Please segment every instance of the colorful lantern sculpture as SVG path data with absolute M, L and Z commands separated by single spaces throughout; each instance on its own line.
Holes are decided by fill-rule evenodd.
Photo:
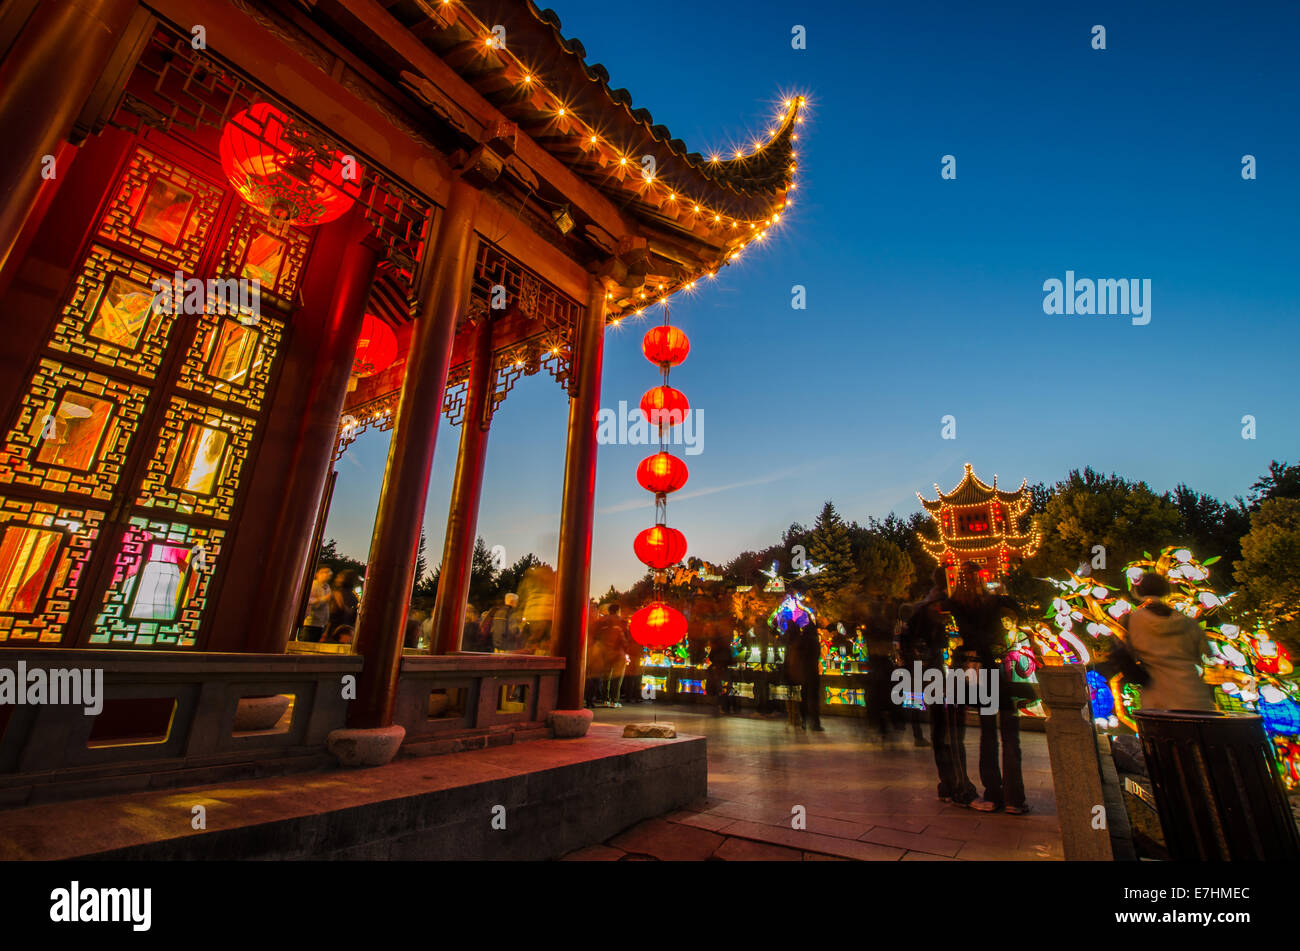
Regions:
M 656 600 L 634 613 L 630 619 L 629 628 L 631 636 L 638 644 L 651 649 L 668 647 L 680 641 L 687 634 L 687 621 L 681 613 L 667 604 Z
M 666 494 L 677 490 L 684 486 L 689 476 L 689 471 L 684 461 L 667 452 L 660 452 L 643 460 L 637 468 L 637 480 L 642 487 L 655 494 Z
M 664 325 L 649 330 L 644 336 L 642 348 L 646 358 L 661 370 L 663 384 L 647 391 L 640 402 L 642 412 L 659 433 L 660 451 L 642 461 L 637 470 L 638 483 L 656 495 L 656 524 L 639 533 L 634 542 L 634 549 L 639 559 L 654 570 L 654 601 L 633 614 L 629 627 L 631 636 L 640 646 L 665 649 L 679 641 L 687 634 L 687 622 L 682 613 L 662 602 L 660 592 L 666 578 L 666 569 L 684 559 L 687 548 L 685 535 L 666 525 L 666 496 L 686 483 L 688 472 L 685 463 L 664 450 L 664 433 L 684 421 L 690 406 L 684 394 L 668 385 L 670 367 L 681 364 L 689 351 L 689 341 L 683 332 L 669 325 L 668 308 L 664 307 Z
M 224 172 L 243 200 L 278 223 L 307 227 L 333 221 L 345 213 L 360 196 L 360 169 L 355 159 L 332 150 L 323 138 L 297 124 L 288 115 L 266 103 L 258 103 L 232 117 L 223 130 L 218 148 Z
M 398 347 L 396 337 L 392 329 L 382 320 L 370 314 L 365 314 L 354 357 L 352 375 L 359 378 L 372 376 L 388 368 L 397 357 Z

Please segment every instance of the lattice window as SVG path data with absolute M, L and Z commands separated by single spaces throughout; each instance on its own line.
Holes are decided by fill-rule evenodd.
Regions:
M 449 423 L 454 426 L 460 425 L 463 421 L 468 401 L 468 381 L 463 379 L 453 384 L 449 381 L 444 391 L 443 412 Z
M 241 470 L 246 459 L 256 421 L 173 396 L 168 407 L 153 458 L 143 480 L 137 504 L 148 507 L 166 507 L 185 515 L 198 514 L 208 518 L 228 519 L 233 507 Z
M 90 639 L 92 645 L 144 647 L 193 647 L 201 622 L 210 581 L 225 535 L 225 531 L 135 516 L 130 519 L 115 560 L 112 581 L 106 593 L 101 613 L 97 616 Z
M 222 190 L 187 170 L 159 159 L 145 149 L 139 147 L 133 154 L 98 230 L 98 235 L 160 263 L 190 272 L 197 266 L 223 195 Z
M 544 368 L 562 385 L 567 386 L 570 377 L 566 335 L 559 331 L 547 331 L 496 353 L 494 357 L 492 380 L 493 388 L 489 411 L 489 421 L 521 376 L 532 376 Z
M 235 403 L 253 412 L 260 411 L 266 393 L 272 367 L 278 352 L 284 329 L 283 322 L 263 315 L 255 325 L 211 311 L 203 316 L 179 374 L 178 387 L 195 393 Z
M 241 201 L 238 206 L 236 219 L 218 265 L 218 274 L 259 281 L 262 293 L 272 295 L 291 302 L 298 289 L 311 239 L 311 235 L 292 227 L 281 227 L 282 233 L 274 233 L 269 218 Z
M 363 432 L 371 428 L 381 431 L 388 431 L 392 429 L 400 401 L 401 391 L 396 390 L 349 409 L 340 419 L 336 449 L 333 459 L 337 461 L 350 444 Z
M 103 518 L 102 512 L 44 502 L 0 497 L 0 642 L 59 643 L 65 635 L 72 603 Z
M 505 288 L 505 304 L 507 310 L 518 309 L 530 320 L 539 321 L 547 328 L 566 331 L 575 326 L 582 311 L 581 305 L 493 246 L 480 241 L 471 299 L 489 307 L 493 301 L 493 288 L 498 285 Z
M 83 357 L 113 368 L 123 370 L 151 379 L 156 375 L 175 320 L 169 308 L 155 308 L 156 281 L 172 282 L 175 276 L 145 266 L 99 245 L 92 245 L 49 343 L 50 349 Z
M 108 499 L 126 460 L 129 445 L 138 426 L 149 391 L 146 387 L 112 380 L 104 375 L 43 358 L 30 384 L 15 427 L 9 431 L 0 458 L 0 484 L 9 483 L 47 490 L 90 495 L 97 499 Z

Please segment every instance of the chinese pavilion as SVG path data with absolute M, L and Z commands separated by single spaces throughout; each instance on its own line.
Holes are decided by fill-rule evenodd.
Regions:
M 404 728 L 407 744 L 543 725 L 552 708 L 581 709 L 604 329 L 712 276 L 777 223 L 790 203 L 802 99 L 789 100 L 750 146 L 723 161 L 690 151 L 561 31 L 558 16 L 525 0 L 67 0 L 10 0 L 0 13 L 0 324 L 0 663 L 106 669 L 108 704 L 98 718 L 58 708 L 0 708 L 0 794 L 35 771 L 89 779 L 140 770 L 140 761 L 231 763 L 250 757 L 318 755 L 330 730 Z M 517 378 L 545 369 L 569 394 L 569 410 L 554 615 L 557 657 L 462 654 L 459 645 L 490 424 Z M 334 461 L 367 426 L 392 430 L 352 655 L 290 653 L 328 506 Z M 429 655 L 403 653 L 403 636 L 440 412 L 462 427 Z M 282 736 L 230 736 L 250 700 L 291 694 L 293 719 Z M 497 700 L 518 683 L 528 688 L 523 710 Z M 356 696 L 337 699 L 339 678 L 356 677 Z M 449 712 L 432 717 L 431 692 Z
M 920 539 L 925 550 L 944 567 L 950 592 L 973 581 L 966 566 L 973 564 L 978 581 L 985 583 L 996 581 L 1008 573 L 1014 561 L 1030 556 L 1036 551 L 1040 541 L 1038 533 L 1026 524 L 1031 500 L 1026 479 L 1014 493 L 998 489 L 996 475 L 991 486 L 979 480 L 970 464 L 966 464 L 963 478 L 951 492 L 945 493 L 935 484 L 938 499 L 931 501 L 917 493 L 918 498 L 939 528 L 938 540 L 921 535 Z

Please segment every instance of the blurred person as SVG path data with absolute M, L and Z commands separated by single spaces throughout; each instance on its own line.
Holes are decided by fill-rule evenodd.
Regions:
M 943 801 L 966 807 L 977 798 L 977 791 L 968 778 L 965 745 L 966 720 L 964 707 L 954 704 L 946 696 L 938 702 L 927 704 L 931 729 L 931 740 L 938 777 L 937 795 Z M 903 655 L 922 662 L 923 667 L 943 671 L 946 665 L 944 655 L 948 640 L 946 620 L 940 604 L 946 595 L 946 576 L 941 566 L 934 571 L 934 585 L 924 600 L 913 606 L 900 645 Z
M 408 616 L 405 627 L 404 644 L 404 649 L 418 649 L 421 641 L 421 625 L 427 616 L 423 610 L 413 609 L 408 612 Z
M 349 637 L 356 624 L 360 600 L 355 590 L 360 580 L 356 571 L 350 569 L 339 573 L 335 578 L 329 606 L 329 630 L 326 636 L 326 640 L 343 643 L 340 639 L 342 630 L 346 627 Z
M 893 663 L 892 658 L 892 630 L 888 627 L 884 606 L 881 602 L 872 602 L 869 606 L 864 633 L 868 658 L 867 693 L 867 709 L 869 722 L 875 722 L 881 744 L 888 742 L 891 737 L 894 706 L 891 699 Z
M 1132 656 L 1146 673 L 1147 682 L 1140 687 L 1141 710 L 1191 710 L 1212 711 L 1216 709 L 1212 689 L 1203 679 L 1197 668 L 1209 650 L 1204 630 L 1196 620 L 1169 606 L 1165 601 L 1173 589 L 1166 578 L 1154 572 L 1147 572 L 1133 589 L 1144 601 L 1126 617 L 1127 645 Z
M 1031 809 L 1025 797 L 1019 742 L 1019 721 L 1011 678 L 1003 663 L 1006 651 L 1006 637 L 1001 618 L 1007 615 L 1020 616 L 1020 606 L 1006 594 L 991 592 L 979 578 L 977 565 L 968 562 L 963 575 L 964 581 L 957 593 L 943 601 L 943 607 L 954 616 L 962 642 L 960 662 L 953 665 L 976 670 L 978 675 L 995 679 L 998 691 L 998 710 L 991 712 L 980 711 L 979 775 L 984 788 L 983 797 L 970 804 L 976 811 L 989 812 L 1005 809 L 1010 814 L 1025 814 Z
M 460 650 L 470 652 L 492 652 L 490 637 L 484 637 L 478 614 L 473 604 L 467 603 L 462 632 Z
M 622 704 L 620 700 L 623 676 L 628 662 L 629 635 L 626 622 L 621 616 L 620 604 L 616 603 L 608 604 L 596 622 L 596 638 L 601 647 L 603 676 L 597 706 L 621 708 Z
M 523 648 L 529 653 L 548 656 L 552 651 L 552 622 L 554 602 L 555 571 L 548 565 L 533 565 L 527 569 L 519 584 L 520 611 L 526 620 L 526 635 Z
M 334 576 L 333 569 L 323 565 L 317 568 L 311 584 L 306 612 L 298 640 L 309 642 L 320 642 L 329 624 L 330 604 L 332 591 L 331 582 Z
M 517 609 L 519 598 L 516 593 L 507 593 L 504 598 L 502 605 L 493 610 L 491 617 L 491 635 L 493 651 L 499 653 L 512 652 L 518 650 L 521 634 L 520 627 L 522 618 Z
M 915 606 L 908 604 L 900 604 L 898 610 L 894 639 L 894 652 L 898 665 L 909 671 L 914 670 L 914 663 L 919 660 L 925 666 L 925 658 L 916 652 L 917 644 L 909 639 L 905 642 L 905 635 Z M 905 706 L 903 710 L 905 720 L 910 721 L 913 737 L 913 746 L 920 748 L 927 747 L 931 744 L 925 737 L 922 724 L 923 711 L 918 706 Z M 914 685 L 913 694 L 920 694 L 919 685 Z M 913 696 L 912 703 L 920 702 Z

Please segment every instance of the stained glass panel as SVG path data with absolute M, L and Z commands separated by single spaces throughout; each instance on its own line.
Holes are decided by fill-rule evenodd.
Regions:
M 59 643 L 65 635 L 72 602 L 103 518 L 103 512 L 12 498 L 0 498 L 0 643 L 13 642 Z
M 198 394 L 239 404 L 242 409 L 255 412 L 260 410 L 267 388 L 273 363 L 283 331 L 283 323 L 264 315 L 254 327 L 210 313 L 204 315 L 180 373 L 179 387 Z
M 112 420 L 113 404 L 109 401 L 76 391 L 65 391 L 61 395 L 54 412 L 34 422 L 41 432 L 31 434 L 39 438 L 38 462 L 83 471 L 89 470 L 96 461 L 101 441 Z
M 285 301 L 292 300 L 297 291 L 311 240 L 311 234 L 289 227 L 281 234 L 271 234 L 269 218 L 241 202 L 231 234 L 218 265 L 218 274 L 258 280 L 262 293 L 271 294 Z
M 114 574 L 89 640 L 92 645 L 181 648 L 194 646 L 206 601 L 208 587 L 226 532 L 137 516 L 131 517 L 114 563 Z
M 145 476 L 137 504 L 150 507 L 165 507 L 184 514 L 197 514 L 212 518 L 225 519 L 230 517 L 242 467 L 246 459 L 256 421 L 173 396 L 167 411 L 154 457 Z
M 284 240 L 264 232 L 257 232 L 249 243 L 247 254 L 241 273 L 243 277 L 258 280 L 269 291 L 275 291 L 280 271 L 286 252 L 286 244 Z
M 151 179 L 146 189 L 140 211 L 135 223 L 137 229 L 161 239 L 171 246 L 177 244 L 184 230 L 195 201 L 195 195 L 164 175 L 157 175 Z
M 0 454 L 0 484 L 8 483 L 55 491 L 87 494 L 107 500 L 122 468 L 148 394 L 147 388 L 109 379 L 102 375 L 43 358 L 29 387 L 16 425 L 9 431 Z
M 100 237 L 117 243 L 157 262 L 190 273 L 197 266 L 222 197 L 221 188 L 180 167 L 164 161 L 143 148 L 138 148 L 129 161 L 115 196 L 105 213 L 98 231 Z
M 0 538 L 0 612 L 29 614 L 35 611 L 40 602 L 57 554 L 61 533 L 23 526 L 8 526 Z
M 174 275 L 152 269 L 99 245 L 92 245 L 50 340 L 50 349 L 83 357 L 107 366 L 153 379 L 161 362 L 175 319 L 166 307 L 154 309 L 155 281 L 174 281 Z
M 172 487 L 181 491 L 207 495 L 211 494 L 221 470 L 228 441 L 228 434 L 217 429 L 191 423 L 186 426 L 178 458 L 173 466 L 170 483 Z

